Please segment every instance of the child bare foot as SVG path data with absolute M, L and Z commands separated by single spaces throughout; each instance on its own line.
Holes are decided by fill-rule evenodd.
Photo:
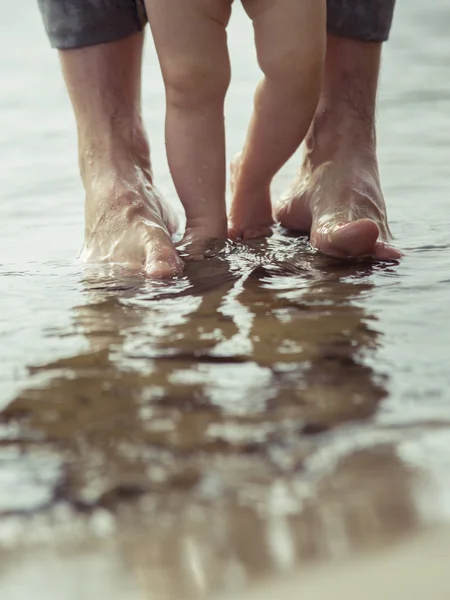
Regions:
M 185 251 L 189 246 L 195 254 L 212 239 L 227 238 L 227 220 L 225 204 L 226 171 L 225 150 L 224 101 L 230 78 L 230 67 L 226 39 L 226 28 L 231 12 L 231 0 L 146 0 L 146 7 L 162 70 L 166 92 L 166 146 L 169 165 L 176 190 L 185 210 L 187 222 L 184 241 Z
M 249 238 L 269 234 L 272 221 L 272 212 L 270 188 L 273 177 L 298 148 L 305 137 L 315 112 L 319 97 L 325 53 L 325 3 L 321 0 L 269 0 L 262 2 L 247 0 L 243 4 L 253 22 L 259 63 L 264 74 L 264 78 L 255 95 L 254 110 L 243 152 L 232 164 L 233 199 L 231 208 L 229 234 L 233 237 Z
M 215 222 L 187 224 L 182 240 L 176 246 L 184 261 L 188 262 L 202 260 L 207 257 L 215 256 L 219 252 L 226 246 L 226 235 L 222 232 L 226 231 L 226 220 L 217 234 Z
M 272 208 L 270 194 L 270 188 L 252 190 L 248 190 L 242 198 L 236 198 L 235 192 L 236 182 L 239 177 L 242 153 L 238 153 L 233 160 L 230 167 L 230 181 L 232 194 L 234 199 L 228 221 L 228 234 L 231 239 L 250 239 L 269 236 L 271 233 L 271 226 L 273 225 Z
M 201 239 L 202 235 L 219 238 L 227 235 L 225 204 L 225 154 L 224 101 L 230 78 L 230 68 L 226 36 L 226 27 L 230 17 L 232 0 L 146 0 L 147 11 L 165 82 L 167 103 L 166 140 L 168 158 L 174 183 L 187 215 L 187 239 Z M 235 237 L 253 237 L 268 233 L 271 222 L 270 184 L 274 175 L 296 150 L 305 136 L 318 101 L 325 50 L 325 0 L 243 0 L 243 5 L 253 22 L 259 64 L 265 76 L 255 96 L 255 110 L 242 156 L 234 165 L 234 198 L 231 216 L 231 234 Z

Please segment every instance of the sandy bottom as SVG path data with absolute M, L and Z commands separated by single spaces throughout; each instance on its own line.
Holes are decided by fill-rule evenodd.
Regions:
M 244 594 L 234 594 L 227 596 L 221 596 L 219 600 L 271 600 L 275 597 L 284 600 L 296 600 L 300 597 L 304 600 L 378 600 L 421 600 L 428 598 L 435 600 L 447 600 L 450 596 L 450 573 L 448 567 L 448 553 L 450 545 L 450 531 L 428 534 L 398 545 L 383 553 L 366 556 L 360 559 L 306 570 L 301 574 L 287 578 L 284 582 L 268 582 Z

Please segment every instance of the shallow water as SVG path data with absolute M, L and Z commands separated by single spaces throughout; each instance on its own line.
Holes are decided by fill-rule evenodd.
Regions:
M 0 286 L 0 591 L 7 600 L 38 598 L 72 600 L 98 598 L 184 600 L 237 589 L 271 574 L 279 577 L 310 561 L 351 557 L 365 549 L 385 548 L 410 533 L 450 521 L 450 371 L 448 367 L 450 275 L 450 80 L 448 76 L 450 11 L 445 0 L 400 2 L 392 38 L 385 51 L 379 106 L 379 147 L 382 175 L 394 238 L 406 254 L 400 264 L 345 264 L 318 256 L 309 249 L 306 240 L 277 234 L 265 243 L 230 244 L 214 258 L 188 265 L 184 278 L 170 283 L 147 282 L 110 268 L 100 272 L 84 268 L 75 260 L 82 243 L 82 191 L 77 177 L 75 128 L 55 54 L 48 48 L 34 3 L 25 14 L 11 3 L 2 10 L 0 66 L 3 84 L 0 90 Z M 251 94 L 258 79 L 249 26 L 238 6 L 229 31 L 234 70 L 227 108 L 229 156 L 240 148 L 251 107 Z M 159 188 L 175 201 L 163 149 L 163 90 L 151 42 L 146 49 L 144 103 Z M 295 157 L 274 184 L 274 195 L 286 189 L 300 160 Z M 247 34 L 248 48 L 239 44 Z

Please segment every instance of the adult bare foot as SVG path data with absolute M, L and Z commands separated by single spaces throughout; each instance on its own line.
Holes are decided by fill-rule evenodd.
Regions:
M 391 238 L 387 217 L 386 207 L 381 189 L 377 167 L 375 152 L 366 157 L 351 145 L 346 149 L 341 149 L 334 153 L 329 146 L 329 155 L 325 158 L 321 152 L 318 159 L 313 145 L 307 152 L 302 169 L 290 192 L 281 199 L 276 208 L 276 218 L 286 228 L 310 233 L 310 239 L 312 247 L 328 255 L 341 258 L 358 258 L 371 256 L 381 260 L 399 259 L 403 254 L 388 243 Z
M 94 184 L 87 184 L 85 242 L 81 257 L 84 262 L 103 262 L 120 263 L 131 269 L 143 269 L 144 275 L 154 278 L 167 278 L 182 273 L 183 264 L 171 240 L 171 235 L 176 231 L 178 223 L 175 213 L 164 201 L 156 189 L 148 179 L 135 168 L 134 181 L 130 181 L 125 177 L 104 178 Z
M 302 169 L 290 192 L 280 200 L 275 212 L 277 220 L 287 228 L 310 232 L 312 246 L 328 255 L 344 258 L 357 258 L 371 256 L 382 260 L 399 259 L 402 253 L 388 243 L 391 238 L 384 199 L 381 189 L 376 154 L 375 111 L 381 44 L 362 42 L 329 36 L 327 59 L 320 104 L 307 138 L 305 158 Z
M 170 277 L 181 272 L 183 264 L 172 243 L 171 236 L 177 225 L 174 214 L 164 202 L 153 184 L 149 146 L 141 116 L 141 69 L 143 34 L 137 33 L 118 41 L 59 52 L 65 79 L 75 113 L 78 133 L 80 168 L 86 195 L 86 241 L 81 257 L 85 261 L 120 262 L 130 268 L 142 268 L 146 276 L 160 278 Z

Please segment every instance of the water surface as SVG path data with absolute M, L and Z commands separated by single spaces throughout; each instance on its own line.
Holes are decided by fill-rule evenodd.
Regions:
M 271 574 L 279 577 L 311 562 L 354 556 L 364 550 L 385 548 L 415 532 L 450 520 L 450 371 L 448 367 L 450 275 L 450 81 L 448 76 L 450 9 L 443 0 L 399 4 L 392 40 L 385 50 L 379 106 L 379 153 L 392 230 L 406 257 L 398 264 L 346 264 L 316 255 L 304 239 L 278 234 L 264 243 L 230 244 L 214 258 L 188 265 L 184 276 L 175 282 L 152 283 L 114 269 L 90 270 L 76 262 L 83 234 L 82 192 L 77 173 L 75 128 L 55 54 L 48 47 L 35 5 L 25 13 L 12 3 L 2 11 L 0 117 L 0 288 L 0 592 L 9 600 L 36 598 L 73 600 L 103 597 L 138 600 L 194 599 L 240 589 Z M 240 150 L 251 106 L 251 95 L 258 78 L 248 21 L 237 6 L 230 30 L 234 77 L 227 104 L 228 154 Z M 163 89 L 151 41 L 146 48 L 144 102 L 155 172 L 161 190 L 176 203 L 163 152 Z M 274 195 L 286 189 L 300 161 L 297 155 L 276 179 Z

